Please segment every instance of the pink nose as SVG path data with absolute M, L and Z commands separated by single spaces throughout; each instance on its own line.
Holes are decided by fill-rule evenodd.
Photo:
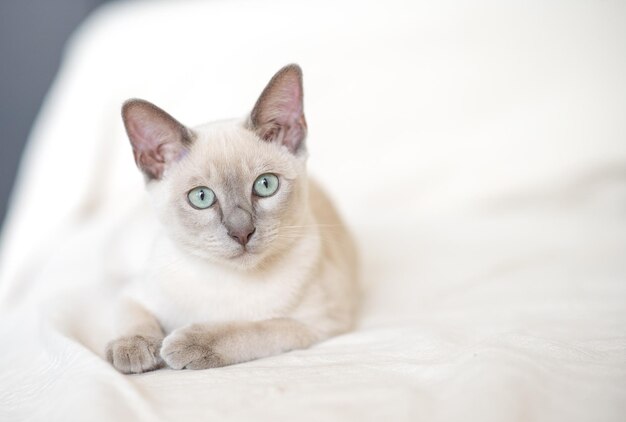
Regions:
M 236 229 L 232 229 L 228 231 L 229 236 L 234 239 L 244 247 L 249 241 L 254 233 L 256 229 L 252 226 L 244 226 L 246 227 Z

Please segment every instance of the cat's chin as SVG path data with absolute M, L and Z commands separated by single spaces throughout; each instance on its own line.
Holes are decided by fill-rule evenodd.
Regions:
M 243 249 L 242 250 L 232 255 L 227 258 L 228 265 L 229 265 L 242 270 L 250 270 L 256 268 L 261 262 L 263 257 L 251 250 Z

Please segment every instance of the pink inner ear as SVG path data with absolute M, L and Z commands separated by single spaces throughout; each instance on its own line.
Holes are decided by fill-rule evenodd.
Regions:
M 279 112 L 277 122 L 290 125 L 298 121 L 302 114 L 302 94 L 297 80 L 295 81 L 290 81 L 284 85 L 277 95 L 279 95 L 276 107 L 278 108 Z
M 280 70 L 272 79 L 264 90 L 256 104 L 251 115 L 253 127 L 262 139 L 282 144 L 288 147 L 290 151 L 295 153 L 300 147 L 306 135 L 306 123 L 303 111 L 303 97 L 301 75 L 300 69 L 295 65 L 290 65 Z
M 281 139 L 277 139 L 277 141 L 288 147 L 290 151 L 294 152 L 298 150 L 306 134 L 306 124 L 303 112 L 302 95 L 298 80 L 297 82 L 288 84 L 286 92 L 282 92 L 282 97 L 277 105 L 276 122 L 280 124 L 281 128 Z
M 158 146 L 162 143 L 158 132 L 154 126 L 154 122 L 146 121 L 140 117 L 137 121 L 131 116 L 127 121 L 127 128 L 128 134 L 131 139 L 131 142 L 134 148 L 139 151 L 143 151 L 156 150 Z
M 185 143 L 190 141 L 184 137 L 185 128 L 169 115 L 157 107 L 142 100 L 131 100 L 123 106 L 123 116 L 126 129 L 132 145 L 136 163 L 141 170 L 151 179 L 160 179 L 168 163 L 175 161 L 181 158 L 185 151 Z

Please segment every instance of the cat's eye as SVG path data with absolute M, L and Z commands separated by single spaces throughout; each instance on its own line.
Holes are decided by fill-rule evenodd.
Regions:
M 274 194 L 278 189 L 279 185 L 279 181 L 278 177 L 274 174 L 270 173 L 266 173 L 259 176 L 255 181 L 253 185 L 253 190 L 255 194 L 261 197 L 268 197 Z
M 197 187 L 188 192 L 188 198 L 189 202 L 195 209 L 205 209 L 211 206 L 215 201 L 216 197 L 213 191 L 207 187 L 201 186 L 202 187 Z

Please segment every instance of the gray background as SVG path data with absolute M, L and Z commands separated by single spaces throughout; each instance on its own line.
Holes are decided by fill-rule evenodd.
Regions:
M 71 33 L 90 11 L 108 0 L 0 0 L 0 229 L 3 223 L 8 199 L 11 191 L 22 150 L 34 119 L 38 111 L 44 96 L 58 68 L 63 50 L 63 45 Z

